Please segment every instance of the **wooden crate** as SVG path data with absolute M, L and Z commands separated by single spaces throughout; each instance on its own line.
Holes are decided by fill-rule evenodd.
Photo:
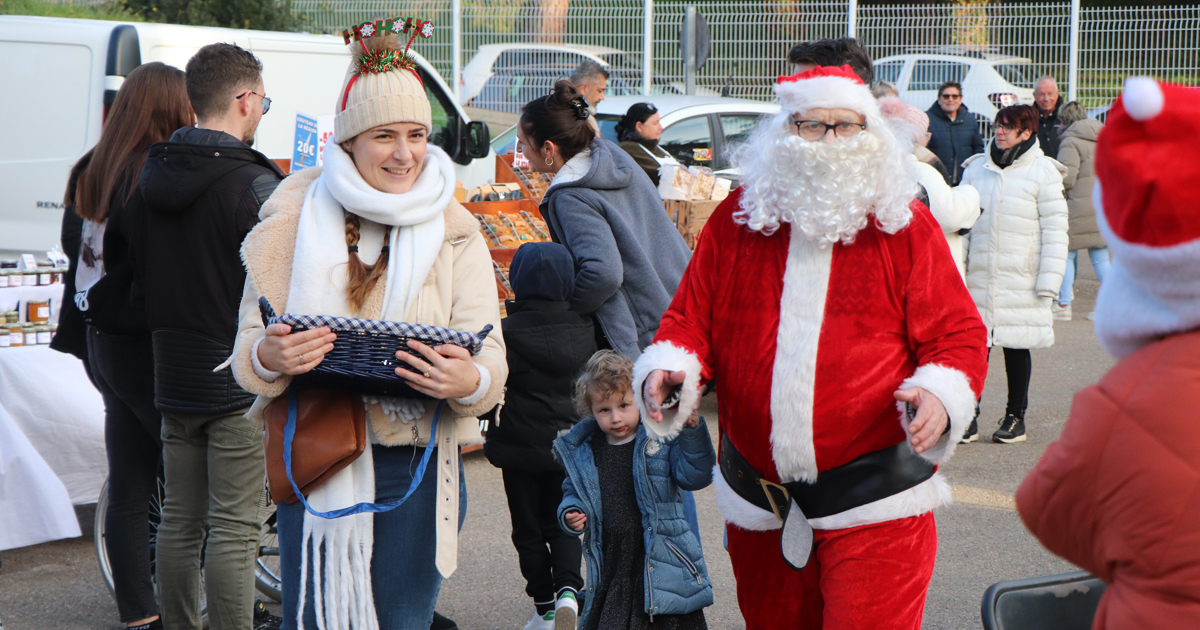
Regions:
M 712 214 L 721 202 L 712 200 L 706 201 L 690 201 L 668 200 L 664 202 L 665 211 L 677 228 L 690 248 L 695 249 L 695 240 Z
M 514 154 L 496 155 L 495 183 L 508 183 L 515 182 L 519 184 L 526 199 L 532 200 L 536 204 L 540 204 L 542 197 L 549 184 L 541 181 L 537 188 L 531 187 L 530 182 L 526 178 L 521 176 L 513 166 Z M 534 172 L 534 176 L 541 175 Z

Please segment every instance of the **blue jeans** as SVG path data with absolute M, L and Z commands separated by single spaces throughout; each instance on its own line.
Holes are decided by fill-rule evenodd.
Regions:
M 1068 253 L 1067 263 L 1058 300 L 1060 305 L 1066 306 L 1070 305 L 1073 299 L 1073 286 L 1077 273 L 1078 262 L 1077 257 L 1079 250 L 1073 250 Z M 1088 248 L 1089 257 L 1099 281 L 1103 283 L 1111 263 L 1108 248 Z
M 442 579 L 435 566 L 436 540 L 434 529 L 436 485 L 436 461 L 431 460 L 421 484 L 405 503 L 391 511 L 374 515 L 374 544 L 371 568 L 371 578 L 380 630 L 429 630 Z M 294 630 L 298 627 L 296 613 L 299 597 L 302 526 L 305 508 L 298 502 L 290 505 L 280 504 L 277 509 L 278 536 L 283 585 L 282 612 L 284 617 L 283 630 Z M 390 447 L 375 444 L 372 451 L 376 478 L 376 503 L 398 500 L 407 492 L 425 449 L 408 446 Z M 317 626 L 313 596 L 314 578 L 310 564 L 304 619 L 306 629 L 316 630 Z M 465 476 L 460 458 L 460 529 L 465 518 L 467 503 Z

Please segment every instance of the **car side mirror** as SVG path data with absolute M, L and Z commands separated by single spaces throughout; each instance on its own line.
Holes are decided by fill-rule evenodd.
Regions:
M 466 125 L 465 142 L 466 156 L 471 159 L 486 157 L 490 150 L 490 144 L 491 138 L 489 129 L 487 123 L 480 121 L 472 121 Z

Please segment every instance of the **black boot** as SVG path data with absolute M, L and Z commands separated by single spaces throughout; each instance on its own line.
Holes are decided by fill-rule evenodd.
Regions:
M 441 615 L 435 611 L 431 625 L 430 630 L 458 630 L 457 624 L 453 621 Z
M 1009 444 L 1026 441 L 1026 436 L 1024 419 L 1012 414 L 1007 414 L 1000 422 L 1000 428 L 994 433 L 992 438 L 994 442 Z

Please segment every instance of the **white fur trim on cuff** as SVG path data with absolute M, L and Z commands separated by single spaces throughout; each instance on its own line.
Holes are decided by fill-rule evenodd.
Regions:
M 768 531 L 781 529 L 783 523 L 771 512 L 762 509 L 745 500 L 732 489 L 724 478 L 717 463 L 713 468 L 712 475 L 717 504 L 727 522 L 743 529 L 754 531 Z
M 969 378 L 959 370 L 936 364 L 927 364 L 919 367 L 914 374 L 903 382 L 899 389 L 904 390 L 916 387 L 921 387 L 937 397 L 947 411 L 950 424 L 950 430 L 941 436 L 933 447 L 919 455 L 925 459 L 940 464 L 948 461 L 974 416 L 976 398 L 971 388 Z M 901 424 L 907 436 L 908 422 L 904 402 L 897 402 Z
M 455 402 L 462 406 L 467 407 L 474 405 L 482 400 L 489 390 L 491 382 L 491 378 L 490 371 L 480 363 L 473 363 L 479 372 L 480 380 L 479 385 L 475 391 L 469 396 L 461 398 L 456 398 Z
M 909 489 L 892 496 L 827 517 L 808 519 L 813 529 L 828 530 L 837 530 L 917 516 L 952 503 L 952 495 L 950 487 L 940 473 L 935 473 L 933 477 Z M 783 523 L 770 512 L 753 505 L 735 493 L 720 473 L 719 466 L 714 466 L 713 482 L 717 503 L 727 522 L 743 529 L 754 531 L 768 531 L 780 529 Z
M 672 343 L 663 341 L 654 343 L 647 347 L 635 363 L 633 374 L 633 385 L 636 403 L 647 431 L 651 437 L 661 440 L 670 439 L 679 434 L 685 421 L 698 408 L 701 397 L 700 390 L 701 364 L 696 354 Z M 681 398 L 673 414 L 668 410 L 664 410 L 662 423 L 651 420 L 641 393 L 646 379 L 653 370 L 677 371 L 682 369 L 685 373 L 685 380 L 682 386 Z
M 265 336 L 255 341 L 251 349 L 252 368 L 256 376 L 262 380 L 269 383 L 273 383 L 281 376 L 281 372 L 273 371 L 264 367 L 260 361 L 258 353 L 259 345 L 265 340 Z

